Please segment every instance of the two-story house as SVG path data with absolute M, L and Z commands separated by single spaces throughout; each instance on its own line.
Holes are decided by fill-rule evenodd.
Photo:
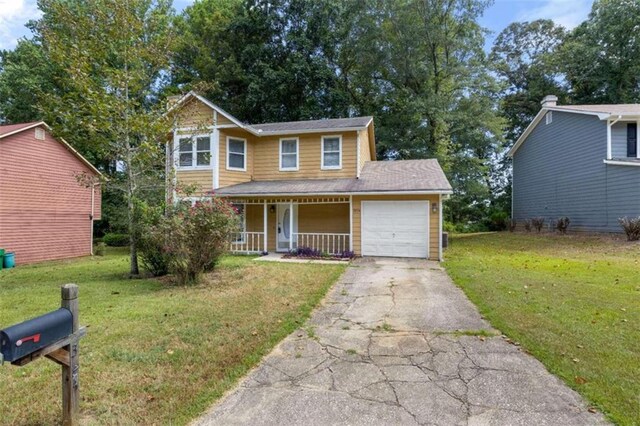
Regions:
M 171 187 L 189 184 L 197 186 L 196 198 L 212 191 L 216 196 L 227 197 L 238 209 L 242 216 L 243 230 L 231 246 L 237 252 L 286 252 L 299 247 L 309 247 L 331 253 L 351 251 L 358 255 L 430 258 L 437 260 L 442 259 L 442 200 L 453 190 L 436 160 L 377 161 L 373 117 L 364 117 L 258 124 L 245 124 L 198 94 L 192 92 L 174 101 L 169 108 L 175 121 L 173 138 L 167 145 L 167 166 L 173 181 Z
M 640 104 L 594 105 L 558 105 L 556 96 L 547 96 L 542 102 L 542 108 L 509 152 L 513 160 L 512 217 L 518 222 L 534 217 L 546 217 L 548 225 L 562 216 L 570 217 L 572 229 L 582 231 L 609 232 L 622 232 L 617 219 L 626 216 L 640 217 L 640 149 L 637 132 L 640 121 Z

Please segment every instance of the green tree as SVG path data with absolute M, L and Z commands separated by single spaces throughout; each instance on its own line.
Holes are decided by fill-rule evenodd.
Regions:
M 55 89 L 55 83 L 53 77 L 56 72 L 47 59 L 39 43 L 34 40 L 21 39 L 14 50 L 6 50 L 0 51 L 0 123 L 15 123 L 41 120 L 43 115 L 39 107 L 41 95 L 52 93 Z
M 139 274 L 137 251 L 140 223 L 137 206 L 162 192 L 164 181 L 164 139 L 170 129 L 170 121 L 163 116 L 164 106 L 158 100 L 158 91 L 162 86 L 162 77 L 170 63 L 175 36 L 172 24 L 173 14 L 169 0 L 95 0 L 90 2 L 61 0 L 40 0 L 38 4 L 44 15 L 34 26 L 41 40 L 47 56 L 54 65 L 64 72 L 58 83 L 64 90 L 46 99 L 43 107 L 57 133 L 77 145 L 89 143 L 118 170 L 108 184 L 113 189 L 121 192 L 126 202 L 127 222 L 130 239 L 131 275 Z
M 592 10 L 587 20 L 573 30 L 558 53 L 556 61 L 561 68 L 571 88 L 572 100 L 576 103 L 635 103 L 640 101 L 640 40 L 637 35 L 640 18 L 640 3 L 636 0 L 595 0 Z
M 566 36 L 566 30 L 549 20 L 536 20 L 538 21 L 512 23 L 497 36 L 494 42 L 490 56 L 490 62 L 503 84 L 503 90 L 501 94 L 501 113 L 507 120 L 505 138 L 509 147 L 516 141 L 540 109 L 540 101 L 547 95 L 552 94 L 558 96 L 562 102 L 566 100 L 566 89 L 561 83 L 561 75 L 551 60 Z

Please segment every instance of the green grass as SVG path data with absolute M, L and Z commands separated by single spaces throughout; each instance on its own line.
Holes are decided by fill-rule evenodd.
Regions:
M 602 236 L 572 236 L 498 233 L 492 234 L 453 237 L 446 255 L 446 266 L 450 275 L 494 326 L 519 343 L 557 375 L 616 423 L 627 425 L 640 425 L 640 244 L 627 242 L 620 237 Z
M 81 413 L 84 424 L 184 424 L 200 414 L 235 383 L 285 336 L 302 325 L 312 309 L 344 270 L 343 265 L 256 263 L 249 257 L 227 257 L 222 260 L 218 270 L 207 277 L 207 282 L 196 287 L 179 287 L 171 285 L 168 279 L 127 279 L 127 255 L 122 251 L 110 251 L 107 256 L 21 267 L 0 272 L 0 329 L 60 307 L 60 285 L 71 282 L 80 286 L 80 324 L 88 326 L 88 334 L 81 342 Z M 0 368 L 0 424 L 54 424 L 60 421 L 60 375 L 58 366 L 48 360 L 40 360 L 21 368 L 6 364 Z

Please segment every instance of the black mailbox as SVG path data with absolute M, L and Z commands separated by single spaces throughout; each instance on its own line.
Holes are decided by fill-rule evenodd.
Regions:
M 10 327 L 0 331 L 0 352 L 5 362 L 12 362 L 18 360 L 42 348 L 50 345 L 72 334 L 73 319 L 70 310 L 61 307 L 60 309 Z

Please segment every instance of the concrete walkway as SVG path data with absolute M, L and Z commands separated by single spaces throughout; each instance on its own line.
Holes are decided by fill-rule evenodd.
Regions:
M 196 423 L 203 425 L 318 425 L 338 424 L 361 425 L 423 424 L 434 425 L 583 425 L 606 423 L 601 415 L 589 413 L 581 398 L 547 371 L 539 362 L 499 336 L 490 336 L 494 332 L 462 292 L 454 286 L 442 268 L 436 263 L 418 260 L 384 259 L 362 259 L 351 265 L 304 328 L 287 337 L 236 389 L 224 398 Z

